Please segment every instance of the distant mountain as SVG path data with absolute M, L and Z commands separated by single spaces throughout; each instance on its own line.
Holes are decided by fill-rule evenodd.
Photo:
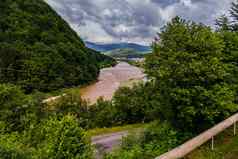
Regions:
M 121 49 L 115 49 L 111 51 L 105 52 L 104 52 L 105 54 L 114 58 L 127 58 L 125 59 L 134 58 L 143 58 L 145 56 L 144 52 L 139 52 L 133 49 L 129 48 L 125 48 Z
M 146 46 L 133 43 L 118 43 L 104 44 L 100 44 L 87 41 L 85 43 L 87 47 L 98 51 L 103 52 L 111 51 L 117 49 L 134 49 L 135 51 L 142 52 L 147 52 L 151 51 L 151 50 L 150 46 Z

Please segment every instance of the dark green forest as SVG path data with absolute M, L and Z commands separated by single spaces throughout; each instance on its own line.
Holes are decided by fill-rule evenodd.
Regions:
M 99 53 L 93 50 L 86 48 L 83 42 L 64 20 L 42 0 L 1 0 L 0 7 L 0 83 L 10 83 L 19 85 L 27 92 L 32 92 L 33 90 L 46 91 L 50 91 L 65 87 L 70 87 L 85 84 L 95 80 L 98 75 L 100 67 L 106 66 L 108 64 L 115 64 L 114 60 Z

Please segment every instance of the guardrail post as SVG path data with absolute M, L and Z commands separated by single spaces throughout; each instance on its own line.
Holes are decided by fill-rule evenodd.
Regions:
M 211 149 L 214 150 L 214 135 L 212 138 Z
M 234 124 L 234 130 L 233 128 L 234 132 L 234 137 L 236 134 L 236 121 Z

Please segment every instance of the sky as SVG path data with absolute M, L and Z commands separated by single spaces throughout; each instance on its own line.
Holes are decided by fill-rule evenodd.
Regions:
M 45 0 L 50 6 L 58 12 L 70 25 L 79 35 L 83 39 L 88 41 L 100 43 L 132 42 L 146 45 L 150 45 L 154 38 L 157 32 L 159 32 L 161 27 L 162 27 L 174 17 L 177 15 L 183 18 L 197 22 L 201 22 L 207 25 L 214 26 L 214 20 L 223 14 L 228 14 L 231 2 L 236 0 Z

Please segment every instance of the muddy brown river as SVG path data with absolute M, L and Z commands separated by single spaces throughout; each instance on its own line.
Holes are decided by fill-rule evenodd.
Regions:
M 96 103 L 97 99 L 101 97 L 106 100 L 111 100 L 113 96 L 113 95 L 118 88 L 127 82 L 143 80 L 145 77 L 145 75 L 141 69 L 137 67 L 131 65 L 125 62 L 121 62 L 116 65 L 116 66 L 108 68 L 102 69 L 100 72 L 100 74 L 97 82 L 93 84 L 81 89 L 81 97 L 91 103 Z

